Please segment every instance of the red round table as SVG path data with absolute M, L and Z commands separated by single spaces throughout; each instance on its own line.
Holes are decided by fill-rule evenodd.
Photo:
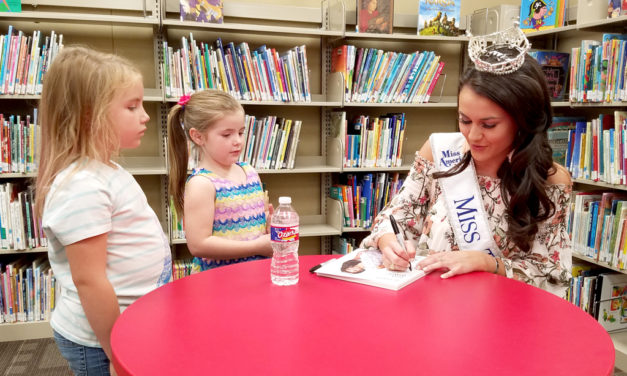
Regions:
M 394 291 L 321 277 L 308 273 L 309 268 L 325 260 L 331 256 L 300 256 L 300 281 L 296 286 L 282 287 L 270 283 L 270 260 L 256 261 L 227 266 L 197 274 L 166 285 L 142 297 L 123 312 L 115 324 L 111 337 L 114 365 L 119 375 L 390 375 L 403 374 L 438 375 L 612 375 L 614 363 L 614 347 L 608 334 L 592 317 L 573 305 L 544 291 L 513 280 L 487 273 L 472 273 L 444 280 L 435 272 L 398 291 Z

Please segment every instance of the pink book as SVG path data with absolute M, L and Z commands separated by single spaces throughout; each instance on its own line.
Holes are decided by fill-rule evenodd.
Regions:
M 429 87 L 424 101 L 425 103 L 429 101 L 432 92 L 443 69 L 445 63 L 444 62 L 440 62 L 433 78 Z

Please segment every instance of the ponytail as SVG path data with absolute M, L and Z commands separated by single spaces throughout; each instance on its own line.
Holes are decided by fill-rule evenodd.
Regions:
M 177 104 L 170 110 L 167 120 L 168 149 L 169 167 L 169 193 L 173 198 L 174 206 L 179 217 L 183 217 L 184 211 L 184 191 L 187 174 L 188 161 L 189 155 L 185 130 L 182 124 L 182 118 L 184 107 Z

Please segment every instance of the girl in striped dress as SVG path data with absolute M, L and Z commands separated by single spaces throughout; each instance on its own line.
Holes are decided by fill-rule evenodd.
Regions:
M 262 187 L 258 174 L 249 164 L 237 162 L 243 147 L 244 111 L 238 101 L 225 92 L 214 90 L 204 90 L 182 98 L 170 111 L 168 118 L 168 145 L 170 161 L 169 188 L 178 214 L 184 218 L 184 229 L 188 247 L 194 258 L 193 273 L 228 264 L 262 258 L 273 255 L 266 227 L 267 211 Z M 189 177 L 187 169 L 189 156 L 187 145 L 188 139 L 199 152 L 198 167 L 194 169 Z

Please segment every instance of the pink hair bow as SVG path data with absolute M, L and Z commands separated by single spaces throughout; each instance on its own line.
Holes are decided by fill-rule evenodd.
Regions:
M 191 96 L 189 95 L 184 95 L 182 96 L 181 96 L 178 102 L 178 105 L 185 107 L 189 100 L 190 100 Z

